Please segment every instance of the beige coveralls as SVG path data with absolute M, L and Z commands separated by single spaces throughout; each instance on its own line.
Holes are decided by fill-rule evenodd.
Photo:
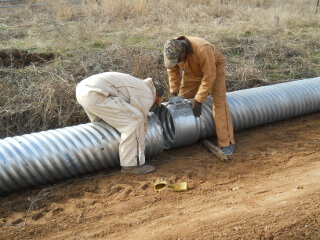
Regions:
M 226 98 L 225 71 L 225 59 L 223 56 L 215 47 L 205 40 L 197 37 L 186 37 L 182 36 L 177 39 L 187 39 L 191 44 L 193 52 L 192 54 L 188 54 L 185 62 L 179 63 L 174 68 L 167 68 L 169 80 L 170 93 L 177 93 L 187 99 L 190 98 L 196 98 L 194 99 L 203 104 L 206 100 L 208 94 L 210 94 L 213 102 L 212 110 L 214 119 L 219 146 L 222 147 L 229 146 L 230 143 L 235 144 L 233 129 L 230 113 L 227 103 Z M 180 68 L 182 71 L 182 80 L 180 86 Z
M 122 167 L 143 165 L 145 162 L 145 157 L 144 153 L 146 144 L 145 139 L 147 132 L 147 115 L 154 102 L 156 91 L 151 78 L 143 80 L 139 79 L 127 74 L 115 72 L 107 72 L 91 76 L 83 80 L 77 85 L 76 92 L 76 98 L 86 112 L 92 123 L 102 119 L 120 132 L 121 136 L 119 149 L 120 163 Z

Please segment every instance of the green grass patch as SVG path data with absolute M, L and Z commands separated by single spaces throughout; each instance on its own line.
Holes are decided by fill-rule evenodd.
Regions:
M 227 36 L 223 38 L 222 39 L 222 40 L 226 46 L 233 46 L 241 43 L 240 39 L 236 36 Z
M 124 45 L 126 45 L 132 47 L 141 47 L 149 49 L 152 44 L 150 44 L 151 40 L 150 38 L 142 36 L 135 36 L 133 37 L 128 38 L 124 41 Z
M 277 81 L 285 79 L 284 78 L 284 74 L 276 72 L 275 72 L 271 74 L 270 73 L 269 77 L 271 81 Z
M 317 53 L 314 52 L 311 56 L 311 59 L 312 63 L 319 65 L 320 65 L 320 56 L 319 52 Z
M 103 49 L 111 45 L 111 43 L 102 41 L 100 40 L 96 40 L 92 43 L 92 47 L 94 48 Z
M 253 36 L 253 32 L 249 30 L 246 30 L 243 34 L 239 35 L 243 37 L 248 37 Z
M 313 28 L 319 28 L 320 26 L 320 21 L 315 21 L 310 23 L 309 22 L 309 26 Z
M 275 64 L 269 63 L 271 64 L 266 64 L 265 68 L 269 70 L 273 70 L 281 68 L 281 66 L 277 64 Z

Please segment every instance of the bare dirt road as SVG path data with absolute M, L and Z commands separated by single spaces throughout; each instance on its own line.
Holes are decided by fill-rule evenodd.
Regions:
M 237 146 L 235 154 L 228 163 L 221 162 L 210 154 L 206 148 L 199 143 L 177 149 L 168 150 L 155 159 L 148 161 L 156 165 L 157 172 L 147 175 L 125 175 L 120 173 L 118 168 L 60 182 L 54 185 L 46 185 L 5 195 L 0 197 L 0 239 L 149 239 L 313 239 L 320 239 L 320 113 L 308 115 L 244 130 L 236 133 Z M 153 184 L 158 177 L 166 177 L 177 183 L 185 181 L 189 184 L 189 192 L 154 191 Z

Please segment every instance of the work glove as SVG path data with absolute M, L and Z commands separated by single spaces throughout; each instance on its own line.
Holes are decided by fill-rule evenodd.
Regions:
M 177 93 L 175 91 L 174 93 L 170 93 L 169 96 L 169 98 L 174 97 L 178 96 L 177 95 Z
M 156 104 L 157 106 L 161 106 L 161 105 L 163 101 L 164 96 L 161 97 L 160 96 Z
M 191 103 L 194 116 L 196 117 L 200 117 L 201 113 L 202 105 L 203 104 L 194 99 L 192 99 Z
M 154 189 L 157 191 L 168 190 L 179 192 L 186 191 L 188 190 L 187 182 L 177 183 L 172 184 L 172 182 L 168 179 L 161 177 L 157 179 L 154 185 Z

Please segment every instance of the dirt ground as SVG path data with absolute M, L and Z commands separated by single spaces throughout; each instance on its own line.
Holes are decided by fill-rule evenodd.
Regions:
M 244 130 L 236 133 L 237 146 L 236 151 L 230 162 L 224 163 L 215 158 L 200 142 L 193 145 L 165 151 L 162 155 L 149 161 L 157 167 L 157 172 L 147 175 L 120 174 L 119 169 L 111 169 L 73 179 L 8 194 L 0 197 L 0 239 L 137 239 L 300 239 L 320 239 L 320 113 L 308 115 Z M 188 192 L 176 192 L 168 191 L 156 192 L 153 187 L 155 180 L 159 177 L 165 177 L 176 183 L 186 181 L 189 186 Z

